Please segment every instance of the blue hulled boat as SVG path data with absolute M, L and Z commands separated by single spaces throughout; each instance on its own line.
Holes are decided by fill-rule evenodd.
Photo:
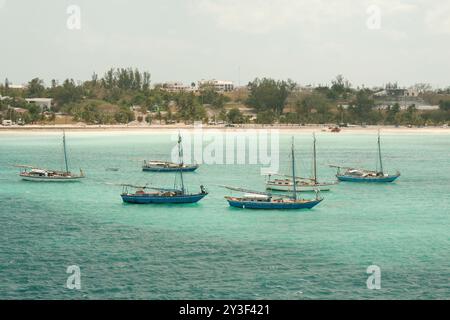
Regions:
M 396 174 L 391 175 L 384 172 L 381 151 L 381 142 L 380 133 L 378 133 L 378 159 L 380 167 L 380 170 L 375 170 L 357 169 L 355 168 L 332 165 L 330 166 L 339 169 L 336 176 L 340 181 L 349 182 L 355 182 L 378 183 L 389 183 L 393 182 L 399 178 L 401 174 L 397 170 Z M 344 172 L 341 171 L 343 168 Z
M 129 193 L 125 189 L 121 196 L 123 201 L 127 203 L 140 204 L 181 204 L 196 203 L 203 199 L 208 194 L 202 185 L 200 188 L 201 192 L 197 194 L 188 194 L 182 190 L 172 189 L 160 189 L 154 188 L 131 186 L 123 186 L 126 187 L 133 187 L 139 189 L 134 193 Z M 145 192 L 146 189 L 154 189 L 156 192 Z
M 178 147 L 180 162 L 176 170 L 180 176 L 181 185 L 179 187 L 175 186 L 173 189 L 157 188 L 145 186 L 122 185 L 124 189 L 121 195 L 123 202 L 137 204 L 179 204 L 196 203 L 198 202 L 208 195 L 208 193 L 203 186 L 200 186 L 200 193 L 188 193 L 184 185 L 183 172 L 183 152 L 181 134 L 178 141 Z M 134 193 L 129 193 L 128 190 L 129 187 L 137 189 Z M 147 189 L 152 190 L 152 192 L 146 192 Z
M 301 200 L 293 198 L 273 198 L 269 193 L 266 197 L 257 196 L 254 194 L 250 194 L 240 198 L 232 197 L 225 197 L 231 207 L 246 209 L 276 210 L 303 209 L 311 209 L 320 203 L 323 199 L 319 198 L 312 200 Z
M 286 196 L 280 195 L 274 196 L 270 193 L 247 190 L 240 188 L 226 187 L 227 189 L 246 193 L 243 197 L 238 197 L 226 196 L 225 198 L 231 207 L 235 207 L 245 209 L 277 210 L 288 210 L 311 209 L 324 200 L 316 193 L 316 199 L 297 199 L 297 188 L 296 184 L 293 184 L 293 189 L 292 196 Z M 292 142 L 292 181 L 296 181 L 295 166 L 294 142 Z
M 390 175 L 384 174 L 380 175 L 376 172 L 372 172 L 362 171 L 353 169 L 349 169 L 345 174 L 338 174 L 337 177 L 340 181 L 347 182 L 357 182 L 380 183 L 390 183 L 396 181 L 400 176 L 400 172 L 394 175 Z

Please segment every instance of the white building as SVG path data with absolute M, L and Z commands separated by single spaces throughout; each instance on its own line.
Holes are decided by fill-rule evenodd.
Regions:
M 217 79 L 209 80 L 205 80 L 203 79 L 198 82 L 198 87 L 201 88 L 204 86 L 212 86 L 216 91 L 223 92 L 229 92 L 234 90 L 234 84 L 232 81 L 216 80 Z
M 24 99 L 29 103 L 38 105 L 41 109 L 41 111 L 51 110 L 52 99 L 50 98 L 27 98 L 29 99 Z
M 167 91 L 170 92 L 190 92 L 195 91 L 195 87 L 185 85 L 181 82 L 167 82 L 162 84 L 162 88 Z
M 25 89 L 28 87 L 25 85 L 21 85 L 13 84 L 9 83 L 8 86 L 9 89 Z

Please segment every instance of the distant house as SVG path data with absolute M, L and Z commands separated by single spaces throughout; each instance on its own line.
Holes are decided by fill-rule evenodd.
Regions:
M 418 97 L 419 95 L 419 91 L 415 89 L 411 89 L 411 88 L 406 90 L 405 95 L 407 97 Z
M 374 94 L 374 96 L 379 97 L 391 97 L 395 98 L 404 97 L 410 97 L 414 98 L 419 97 L 420 92 L 417 90 L 413 88 L 405 89 L 407 88 L 400 88 L 395 84 L 388 84 L 385 89 L 382 89 Z
M 46 111 L 51 109 L 52 99 L 50 98 L 27 98 L 29 99 L 25 99 L 28 103 L 33 104 L 34 104 L 40 107 L 41 111 Z
M 195 87 L 184 85 L 183 82 L 167 82 L 162 84 L 162 89 L 169 92 L 190 92 L 195 91 Z
M 9 82 L 8 87 L 10 89 L 26 89 L 27 87 L 26 85 L 22 85 L 10 84 Z
M 400 97 L 418 97 L 420 93 L 418 90 L 411 88 L 408 89 L 404 88 L 400 88 L 395 82 L 394 84 L 388 83 L 385 88 L 386 89 L 382 89 L 374 94 L 374 96 L 379 97 L 395 97 L 393 98 Z
M 201 88 L 205 86 L 212 86 L 216 91 L 221 92 L 229 92 L 234 90 L 234 84 L 232 81 L 216 80 L 217 79 L 209 80 L 205 80 L 203 79 L 198 82 L 198 87 Z

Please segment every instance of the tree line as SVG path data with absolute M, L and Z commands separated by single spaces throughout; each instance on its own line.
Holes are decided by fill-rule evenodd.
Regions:
M 413 103 L 403 110 L 398 102 L 383 108 L 379 107 L 380 102 L 371 89 L 363 88 L 353 88 L 350 82 L 340 75 L 331 81 L 331 85 L 323 85 L 312 88 L 302 89 L 292 80 L 277 80 L 269 78 L 257 78 L 249 83 L 241 94 L 219 92 L 212 86 L 206 85 L 193 92 L 168 92 L 161 84 L 151 85 L 151 76 L 149 72 L 130 68 L 111 68 L 101 78 L 94 72 L 90 80 L 78 83 L 73 79 L 67 79 L 60 83 L 53 79 L 48 87 L 41 78 L 30 79 L 25 89 L 10 89 L 8 79 L 0 87 L 0 94 L 5 98 L 0 101 L 0 119 L 16 119 L 20 116 L 25 123 L 33 123 L 53 120 L 58 112 L 72 117 L 74 121 L 92 124 L 122 124 L 137 120 L 149 122 L 156 121 L 168 123 L 184 121 L 189 122 L 197 121 L 210 122 L 222 121 L 235 124 L 248 123 L 271 124 L 275 123 L 294 124 L 344 124 L 429 125 L 438 125 L 450 122 L 450 88 L 432 92 L 424 84 L 422 98 L 428 101 L 439 104 L 439 110 L 419 111 Z M 40 97 L 53 98 L 52 108 L 43 113 L 35 105 L 26 103 L 25 98 L 37 98 Z M 15 114 L 14 107 L 29 110 L 26 114 Z M 242 113 L 242 107 L 253 110 L 251 115 Z

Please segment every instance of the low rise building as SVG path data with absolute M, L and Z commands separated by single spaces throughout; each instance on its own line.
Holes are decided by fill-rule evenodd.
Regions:
M 184 85 L 183 82 L 167 82 L 162 84 L 162 89 L 167 91 L 170 92 L 191 92 L 195 91 L 195 86 L 192 86 Z
M 28 102 L 26 103 L 34 104 L 40 107 L 41 109 L 41 111 L 46 111 L 51 109 L 52 101 L 52 99 L 50 98 L 27 98 L 29 99 L 24 99 Z
M 216 80 L 217 79 L 209 80 L 205 80 L 203 79 L 198 82 L 198 87 L 201 88 L 206 86 L 210 86 L 213 87 L 216 91 L 221 92 L 229 92 L 234 90 L 234 84 L 232 81 Z

